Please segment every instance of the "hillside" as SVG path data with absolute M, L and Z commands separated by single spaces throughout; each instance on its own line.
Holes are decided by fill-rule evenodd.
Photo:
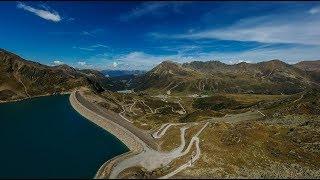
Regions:
M 302 92 L 298 94 L 293 95 L 287 98 L 280 98 L 272 102 L 268 102 L 260 104 L 259 107 L 265 109 L 266 113 L 275 114 L 276 116 L 293 115 L 314 115 L 316 116 L 320 114 L 320 92 L 319 88 L 312 88 L 314 89 L 309 89 L 304 92 Z
M 294 66 L 306 72 L 306 74 L 308 74 L 313 79 L 317 82 L 319 83 L 320 81 L 320 60 L 316 60 L 318 61 L 302 61 L 296 64 L 294 64 Z
M 279 60 L 272 60 L 254 64 L 252 63 L 242 63 L 230 65 L 217 61 L 209 61 L 205 62 L 197 61 L 183 64 L 179 64 L 168 61 L 162 63 L 141 77 L 135 79 L 135 85 L 137 90 L 159 90 L 163 92 L 169 91 L 193 93 L 198 93 L 203 94 L 219 92 L 228 93 L 244 93 L 267 94 L 292 94 L 300 92 L 309 87 L 318 86 L 316 84 L 320 82 L 319 73 L 308 73 L 301 69 L 295 66 L 287 64 Z
M 10 52 L 0 49 L 0 101 L 4 101 L 13 100 L 42 95 L 64 92 L 70 91 L 81 86 L 86 86 L 98 91 L 102 91 L 106 88 L 108 88 L 108 84 L 113 83 L 103 76 L 100 72 L 91 70 L 77 70 L 66 65 L 53 66 L 48 66 L 38 63 L 26 60 Z
M 294 66 L 300 69 L 307 71 L 320 71 L 320 60 L 316 60 L 318 61 L 302 61 L 298 63 L 294 64 Z
M 173 89 L 179 89 L 183 90 L 188 88 L 188 84 L 193 82 L 195 78 L 204 78 L 204 74 L 194 70 L 187 68 L 181 66 L 180 64 L 169 61 L 165 61 L 160 64 L 145 74 L 141 76 L 139 76 L 133 80 L 133 87 L 134 87 L 138 90 L 154 89 L 158 90 L 162 90 L 168 92 Z

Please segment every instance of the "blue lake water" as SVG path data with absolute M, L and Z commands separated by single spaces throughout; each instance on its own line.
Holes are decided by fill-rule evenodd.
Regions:
M 129 150 L 124 144 L 111 134 L 87 120 L 75 111 L 72 107 L 69 101 L 69 95 L 55 95 L 57 96 L 40 97 L 12 103 L 0 104 L 0 178 L 92 178 L 103 163 L 110 159 Z

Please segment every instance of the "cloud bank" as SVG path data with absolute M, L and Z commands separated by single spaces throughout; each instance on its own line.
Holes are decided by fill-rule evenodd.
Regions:
M 229 64 L 233 64 L 243 62 L 247 62 L 254 63 L 262 61 L 267 61 L 275 59 L 279 59 L 286 62 L 290 64 L 305 60 L 315 60 L 319 59 L 320 47 L 316 46 L 311 46 L 307 47 L 303 46 L 283 47 L 273 47 L 265 46 L 267 47 L 261 46 L 261 47 L 251 49 L 243 51 L 235 52 L 224 52 L 214 51 L 203 53 L 197 52 L 193 54 L 185 53 L 182 51 L 179 53 L 168 55 L 157 55 L 134 51 L 119 57 L 109 59 L 105 59 L 106 64 L 105 68 L 110 69 L 142 70 L 149 70 L 157 65 L 163 61 L 168 60 L 181 63 L 189 62 L 194 61 L 203 61 L 218 60 L 225 63 Z
M 284 15 L 272 15 L 242 19 L 235 23 L 225 27 L 216 29 L 211 29 L 195 32 L 182 34 L 170 35 L 163 34 L 159 33 L 154 33 L 150 35 L 156 38 L 165 38 L 188 39 L 216 39 L 221 40 L 244 41 L 251 41 L 263 43 L 288 43 L 295 44 L 316 45 L 320 45 L 320 16 L 317 14 L 318 10 L 317 8 L 309 10 L 312 15 L 302 15 L 298 14 Z

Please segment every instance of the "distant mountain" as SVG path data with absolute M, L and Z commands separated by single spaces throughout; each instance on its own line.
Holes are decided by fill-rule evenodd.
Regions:
M 96 91 L 103 91 L 104 89 L 111 88 L 110 86 L 113 82 L 111 81 L 98 71 L 90 70 L 77 70 L 66 65 L 52 66 L 48 66 L 38 63 L 26 60 L 12 53 L 2 49 L 0 49 L 0 100 L 3 101 L 21 99 L 23 98 L 69 91 L 82 86 L 90 87 Z
M 250 93 L 273 94 L 291 94 L 300 92 L 309 87 L 318 86 L 319 81 L 316 76 L 310 74 L 292 65 L 287 64 L 279 60 L 272 60 L 254 64 L 242 62 L 238 64 L 230 65 L 217 61 L 209 61 L 205 62 L 197 61 L 189 63 L 181 64 L 168 61 L 163 62 L 144 75 L 134 79 L 134 83 L 137 90 L 152 90 L 170 93 L 174 91 L 177 92 L 200 93 L 214 92 L 235 93 Z
M 140 75 L 145 73 L 147 71 L 133 70 L 103 70 L 101 71 L 105 76 L 114 77 L 124 76 L 131 75 Z
M 203 72 L 203 73 L 220 72 L 230 71 L 234 69 L 232 65 L 228 65 L 223 63 L 219 61 L 209 61 L 205 62 L 199 61 L 192 61 L 194 62 L 186 63 L 182 64 L 183 67 L 192 69 Z
M 191 82 L 198 77 L 199 78 L 204 78 L 202 74 L 203 73 L 198 73 L 197 71 L 187 68 L 182 67 L 182 65 L 180 64 L 169 61 L 165 61 L 160 64 L 145 74 L 141 76 L 139 76 L 133 80 L 133 86 L 135 86 L 137 90 L 144 90 L 148 89 L 163 90 L 168 91 L 175 86 L 179 85 L 178 89 L 179 88 L 183 88 L 184 89 L 187 87 L 182 87 Z M 186 82 L 182 85 L 180 84 L 184 82 Z
M 316 60 L 318 61 L 302 61 L 298 63 L 293 65 L 294 66 L 306 72 L 310 77 L 317 82 L 320 82 L 320 60 Z
M 298 63 L 294 64 L 294 66 L 300 69 L 307 71 L 320 71 L 320 60 L 316 60 L 318 61 L 302 61 Z
M 304 91 L 306 89 L 314 87 L 319 88 L 320 78 L 320 61 L 305 61 L 292 65 L 287 64 L 279 60 L 274 60 L 257 63 L 247 63 L 243 62 L 238 64 L 230 65 L 217 61 L 209 61 L 205 62 L 197 61 L 181 64 L 168 61 L 163 62 L 146 73 L 142 71 L 106 70 L 101 72 L 89 69 L 79 70 L 66 65 L 52 66 L 48 66 L 38 63 L 26 60 L 10 52 L 0 49 L 0 101 L 12 100 L 35 96 L 69 91 L 84 86 L 89 87 L 98 92 L 106 90 L 111 90 L 115 91 L 127 88 L 133 88 L 138 91 L 143 90 L 151 90 L 169 94 L 173 92 L 196 93 L 200 94 L 213 92 L 232 93 L 288 94 L 292 94 Z

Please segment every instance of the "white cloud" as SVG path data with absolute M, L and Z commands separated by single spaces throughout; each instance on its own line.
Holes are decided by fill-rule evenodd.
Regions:
M 154 65 L 158 64 L 163 60 L 164 56 L 159 56 L 147 54 L 143 52 L 131 52 L 126 54 L 115 57 L 113 57 L 106 59 L 101 60 L 109 63 L 106 68 L 118 69 L 137 70 L 149 69 L 153 67 Z
M 146 2 L 139 6 L 134 9 L 127 14 L 124 15 L 120 17 L 120 19 L 125 21 L 130 19 L 137 18 L 146 14 L 153 13 L 154 13 L 161 8 L 167 6 L 167 3 L 161 2 Z
M 117 62 L 113 62 L 113 66 L 114 68 L 117 67 L 118 63 Z
M 138 18 L 145 15 L 162 16 L 167 15 L 169 11 L 170 12 L 181 13 L 180 7 L 189 2 L 163 2 L 159 1 L 157 2 L 145 2 L 138 6 L 134 9 L 129 12 L 130 13 L 125 14 L 120 17 L 120 20 L 126 21 L 132 19 Z
M 87 31 L 82 31 L 81 34 L 87 36 L 95 36 L 93 34 Z
M 79 61 L 75 63 L 72 63 L 73 66 L 78 68 L 81 69 L 90 69 L 95 68 L 93 69 L 98 69 L 100 68 L 96 67 L 92 64 L 90 64 L 85 61 Z
M 74 21 L 76 19 L 74 18 L 70 17 L 72 18 L 68 18 L 67 21 Z
M 257 62 L 275 59 L 279 59 L 284 61 L 288 63 L 300 61 L 305 60 L 318 60 L 319 58 L 320 46 L 302 46 L 285 48 L 263 47 L 259 48 L 256 48 L 249 50 L 238 52 L 216 52 L 202 53 L 198 58 L 198 60 L 218 60 L 222 61 L 226 63 L 231 63 L 231 64 L 243 62 Z
M 81 66 L 85 66 L 86 64 L 87 63 L 83 61 L 80 61 L 76 63 Z
M 93 48 L 108 48 L 108 46 L 101 44 L 96 44 L 91 46 Z
M 65 64 L 61 61 L 56 60 L 52 62 L 54 63 L 52 64 L 56 65 L 60 65 Z
M 82 31 L 81 30 L 80 35 L 87 36 L 95 37 L 99 34 L 105 31 L 103 30 L 105 29 L 97 28 L 89 31 Z
M 115 55 L 106 53 L 101 55 L 101 54 L 86 59 L 86 62 L 91 62 L 93 63 L 89 67 L 87 63 L 82 67 L 92 68 L 103 70 L 104 69 L 138 70 L 149 70 L 165 60 L 173 60 L 171 61 L 182 63 L 194 61 L 204 61 L 217 60 L 229 64 L 233 64 L 242 62 L 253 63 L 275 59 L 279 59 L 287 63 L 295 63 L 304 60 L 319 60 L 320 46 L 306 46 L 302 45 L 296 46 L 277 46 L 264 45 L 243 51 L 231 52 L 212 51 L 208 52 L 198 51 L 191 52 L 187 49 L 198 49 L 198 46 L 191 46 L 181 47 L 182 51 L 173 51 L 172 54 L 167 55 L 163 54 L 155 55 L 157 54 L 150 54 L 139 51 L 135 51 L 120 55 L 115 56 Z M 166 49 L 170 47 L 162 47 Z M 184 47 L 187 50 L 183 50 Z
M 228 63 L 231 64 L 237 64 L 243 62 L 247 63 L 251 63 L 251 61 L 247 60 L 229 60 Z
M 33 8 L 33 7 L 23 4 L 25 3 L 18 2 L 17 7 L 18 8 L 25 10 L 34 14 L 44 19 L 51 21 L 58 22 L 62 20 L 62 19 L 59 14 L 55 11 L 50 11 L 48 7 L 43 7 L 45 10 Z
M 64 35 L 75 35 L 88 36 L 95 37 L 103 32 L 104 32 L 104 30 L 99 28 L 96 29 L 95 29 L 88 31 L 62 31 L 48 32 L 49 34 Z
M 196 30 L 192 28 L 187 31 L 190 33 L 192 33 Z
M 71 48 L 75 49 L 78 49 L 86 51 L 94 51 L 99 49 L 110 48 L 108 46 L 101 44 L 94 44 L 96 45 L 92 45 L 87 47 L 82 47 L 74 46 Z
M 96 49 L 91 48 L 81 47 L 77 47 L 78 49 L 86 51 L 94 51 Z
M 181 53 L 169 55 L 155 55 L 149 54 L 142 52 L 132 52 L 117 58 L 112 59 L 113 62 L 118 62 L 116 68 L 121 69 L 131 69 L 148 70 L 152 68 L 160 63 L 165 60 L 170 60 L 181 63 L 189 62 L 194 61 L 203 61 L 218 60 L 228 64 L 233 64 L 242 62 L 253 63 L 262 61 L 266 61 L 275 59 L 279 59 L 285 62 L 289 63 L 293 63 L 304 60 L 319 60 L 320 58 L 319 56 L 320 48 L 319 46 L 299 46 L 282 48 L 278 47 L 276 48 L 268 46 L 261 46 L 261 47 L 239 52 L 222 52 L 214 51 L 206 53 L 201 53 L 197 52 L 193 55 Z
M 314 7 L 312 8 L 307 12 L 311 14 L 316 14 L 320 12 L 320 7 Z
M 211 29 L 202 31 L 183 34 L 173 35 L 168 35 L 156 33 L 150 34 L 154 37 L 159 38 L 203 39 L 218 39 L 222 40 L 245 41 L 252 41 L 264 43 L 290 43 L 297 44 L 316 45 L 320 45 L 320 16 L 316 15 L 312 16 L 303 16 L 299 14 L 290 14 L 288 15 L 273 15 L 251 18 L 242 19 L 235 23 L 226 27 L 217 29 Z

